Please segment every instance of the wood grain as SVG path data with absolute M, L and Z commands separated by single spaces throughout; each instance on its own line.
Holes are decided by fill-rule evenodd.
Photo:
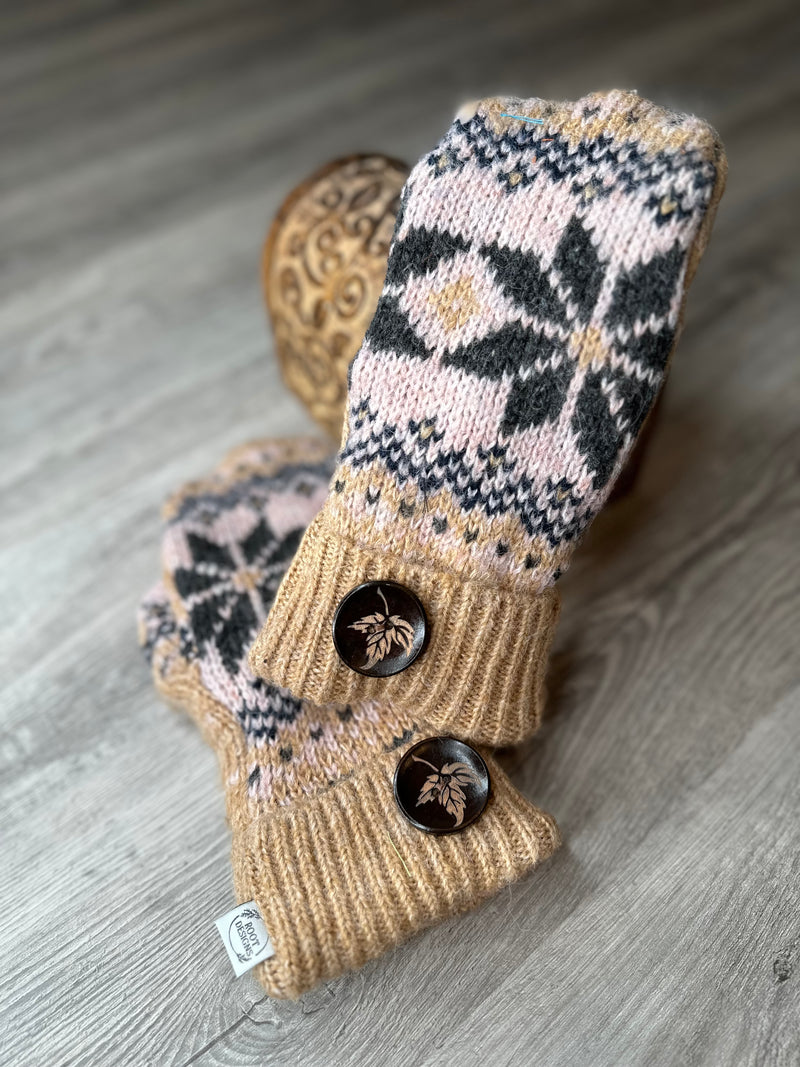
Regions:
M 796 1065 L 800 1063 L 800 779 L 798 370 L 797 19 L 787 0 L 680 0 L 657 8 L 628 1 L 408 3 L 399 8 L 202 0 L 113 5 L 97 0 L 38 0 L 0 10 L 0 448 L 0 827 L 0 1063 L 12 1065 L 554 1065 Z M 364 149 L 412 160 L 433 144 L 461 100 L 501 89 L 565 98 L 614 83 L 706 116 L 719 128 L 728 149 L 731 176 L 709 251 L 697 277 L 661 420 L 635 492 L 600 517 L 563 583 L 564 609 L 552 665 L 548 721 L 532 743 L 502 757 L 519 787 L 558 817 L 567 844 L 548 864 L 476 913 L 427 933 L 385 958 L 292 1004 L 268 1001 L 252 978 L 234 980 L 211 921 L 233 904 L 222 796 L 214 760 L 188 721 L 158 704 L 135 644 L 134 604 L 158 573 L 159 505 L 168 491 L 250 436 L 309 431 L 308 417 L 279 383 L 261 303 L 257 260 L 268 223 L 288 189 L 329 158 Z

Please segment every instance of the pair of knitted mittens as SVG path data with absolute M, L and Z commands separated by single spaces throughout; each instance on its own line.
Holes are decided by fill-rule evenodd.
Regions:
M 511 98 L 485 100 L 458 117 L 437 147 L 417 164 L 404 187 L 382 294 L 373 321 L 351 366 L 343 442 L 329 497 L 303 539 L 249 660 L 255 673 L 315 702 L 375 700 L 424 719 L 436 730 L 492 745 L 516 743 L 540 722 L 545 667 L 559 607 L 556 584 L 584 530 L 602 506 L 656 399 L 681 323 L 686 291 L 707 242 L 726 173 L 725 155 L 713 129 L 697 118 L 662 109 L 631 92 L 611 91 L 566 104 Z M 356 597 L 365 619 L 361 655 L 354 646 L 352 611 L 340 616 L 344 599 L 369 582 L 373 589 Z M 407 631 L 387 623 L 405 612 L 424 613 L 424 648 L 415 647 Z M 387 581 L 410 592 L 384 607 Z
M 162 550 L 163 580 L 145 597 L 140 609 L 140 640 L 150 661 L 156 688 L 169 702 L 190 712 L 220 759 L 233 838 L 233 871 L 238 900 L 256 901 L 276 952 L 256 972 L 271 996 L 296 997 L 314 985 L 374 958 L 423 927 L 476 905 L 551 853 L 558 843 L 555 823 L 521 796 L 487 754 L 483 754 L 492 794 L 479 819 L 467 826 L 463 785 L 471 782 L 471 768 L 454 768 L 447 813 L 435 782 L 423 804 L 464 829 L 441 837 L 421 832 L 400 812 L 393 795 L 394 767 L 433 731 L 422 720 L 372 700 L 319 707 L 253 676 L 246 656 L 305 528 L 323 503 L 333 465 L 321 441 L 299 439 L 256 443 L 234 451 L 208 479 L 190 484 L 168 501 Z M 434 772 L 417 759 L 423 782 L 412 798 L 414 805 Z
M 230 457 L 209 481 L 186 488 L 168 506 L 163 583 L 142 606 L 142 633 L 159 690 L 193 714 L 222 759 L 233 838 L 237 898 L 258 903 L 276 953 L 256 971 L 271 995 L 291 997 L 384 951 L 426 925 L 474 905 L 551 853 L 558 841 L 555 823 L 520 796 L 480 745 L 511 744 L 531 734 L 540 719 L 545 668 L 558 610 L 557 581 L 584 530 L 604 502 L 658 394 L 681 322 L 686 291 L 706 244 L 727 168 L 716 134 L 703 121 L 659 108 L 630 93 L 614 91 L 567 104 L 491 98 L 457 118 L 439 145 L 414 168 L 404 189 L 381 299 L 350 373 L 344 438 L 336 469 L 311 442 L 261 444 Z

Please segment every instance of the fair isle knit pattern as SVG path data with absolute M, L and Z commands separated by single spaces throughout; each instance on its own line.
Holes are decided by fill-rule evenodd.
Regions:
M 480 821 L 447 839 L 431 837 L 412 827 L 398 811 L 391 790 L 397 760 L 426 729 L 411 717 L 371 702 L 316 706 L 252 675 L 246 655 L 301 534 L 323 501 L 332 466 L 320 441 L 260 441 L 233 452 L 210 478 L 190 484 L 172 498 L 165 509 L 162 580 L 142 601 L 139 614 L 140 642 L 151 665 L 155 686 L 169 702 L 190 712 L 220 759 L 233 838 L 234 883 L 239 901 L 256 900 L 277 953 L 256 971 L 271 996 L 296 997 L 319 982 L 372 959 L 427 925 L 476 905 L 550 854 L 559 842 L 554 822 L 519 795 L 491 760 L 492 797 Z
M 496 648 L 524 632 L 525 656 L 545 656 L 558 606 L 554 587 L 583 531 L 602 506 L 656 398 L 680 325 L 686 289 L 705 245 L 726 173 L 725 157 L 713 129 L 697 118 L 666 111 L 630 92 L 592 93 L 573 105 L 511 98 L 486 100 L 455 121 L 439 145 L 413 169 L 403 194 L 382 295 L 374 319 L 350 370 L 347 422 L 330 498 L 297 558 L 251 660 L 256 671 L 319 699 L 381 694 L 406 707 L 434 688 L 439 708 L 423 704 L 422 712 L 471 736 L 507 744 L 535 727 L 542 672 L 523 678 L 516 662 L 502 665 L 523 684 L 517 696 L 478 684 L 483 704 L 510 701 L 512 721 L 487 728 L 457 707 L 474 684 L 474 663 L 463 675 L 463 688 L 431 687 L 431 653 L 394 679 L 365 681 L 349 676 L 324 650 L 330 602 L 342 592 L 315 587 L 319 640 L 297 652 L 289 619 L 303 600 L 303 560 L 331 561 L 340 542 L 339 561 L 356 551 L 390 553 L 383 578 L 417 567 L 445 578 L 449 595 L 458 595 L 453 580 L 479 585 L 510 622 L 474 648 L 479 659 L 494 659 Z M 456 659 L 465 659 L 460 637 L 443 639 L 440 631 L 468 625 L 471 611 L 438 619 L 437 580 L 423 578 L 421 592 L 432 617 L 432 645 L 439 644 L 442 676 Z M 532 708 L 527 718 L 518 705 L 520 697 Z
M 370 704 L 318 708 L 254 677 L 246 666 L 246 650 L 253 637 L 251 630 L 241 630 L 237 666 L 231 671 L 221 666 L 219 651 L 215 643 L 197 639 L 189 622 L 179 622 L 165 584 L 159 581 L 141 600 L 138 613 L 139 641 L 153 674 L 157 689 L 180 706 L 180 691 L 186 686 L 188 710 L 193 713 L 191 687 L 196 686 L 203 701 L 215 706 L 214 728 L 222 717 L 226 734 L 235 734 L 245 761 L 244 767 L 235 767 L 232 773 L 243 799 L 254 813 L 258 802 L 287 806 L 306 796 L 314 796 L 348 774 L 371 747 L 376 754 L 406 747 L 418 731 L 414 723 L 394 734 L 396 719 Z M 223 607 L 214 620 L 218 629 L 232 632 Z M 201 721 L 204 733 L 213 746 L 215 739 Z
M 601 506 L 657 395 L 676 333 L 690 251 L 718 178 L 707 126 L 696 120 L 661 112 L 644 101 L 613 95 L 583 100 L 565 115 L 534 100 L 487 103 L 467 122 L 456 121 L 438 148 L 417 166 L 405 188 L 382 299 L 351 374 L 348 433 L 337 474 L 345 509 L 357 524 L 371 511 L 382 527 L 394 523 L 393 508 L 373 499 L 384 486 L 348 491 L 348 482 L 373 471 L 405 495 L 396 510 L 427 508 L 426 551 L 450 564 L 445 544 L 464 553 L 464 569 L 520 575 L 534 591 L 552 583 L 569 549 Z M 656 123 L 683 136 L 653 152 L 640 137 Z M 499 116 L 502 112 L 546 117 L 541 126 Z M 452 518 L 464 547 L 446 536 Z
M 250 798 L 283 804 L 318 790 L 352 768 L 356 745 L 392 746 L 412 740 L 413 729 L 400 730 L 389 710 L 380 715 L 374 702 L 319 710 L 253 675 L 246 657 L 305 529 L 324 501 L 333 464 L 327 446 L 315 438 L 260 441 L 231 453 L 210 479 L 193 483 L 172 497 L 165 510 L 166 524 L 162 544 L 163 582 L 142 601 L 142 645 L 155 669 L 167 676 L 177 654 L 183 666 L 194 670 L 203 689 L 230 717 L 231 725 L 239 729 L 248 755 L 247 788 Z

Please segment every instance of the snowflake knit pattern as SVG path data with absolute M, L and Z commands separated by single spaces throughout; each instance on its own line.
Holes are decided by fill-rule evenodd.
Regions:
M 705 247 L 726 175 L 725 155 L 714 131 L 700 119 L 662 109 L 631 92 L 611 91 L 566 104 L 511 98 L 485 100 L 455 121 L 439 145 L 415 166 L 404 189 L 384 287 L 372 324 L 350 369 L 346 426 L 330 497 L 306 536 L 250 658 L 254 671 L 317 701 L 377 698 L 417 712 L 439 728 L 490 744 L 512 744 L 532 732 L 540 719 L 545 665 L 558 611 L 556 583 L 584 530 L 603 505 L 657 396 L 680 327 L 686 290 Z M 398 580 L 419 596 L 430 622 L 429 647 L 409 668 L 388 678 L 364 677 L 339 661 L 330 637 L 333 613 L 348 589 L 371 579 Z
M 399 812 L 393 796 L 393 771 L 405 751 L 428 732 L 423 722 L 371 701 L 319 707 L 252 675 L 246 656 L 298 541 L 325 498 L 332 467 L 325 445 L 312 439 L 257 442 L 232 452 L 210 478 L 189 484 L 168 502 L 162 552 L 163 580 L 141 601 L 139 635 L 159 693 L 170 703 L 191 713 L 220 760 L 233 838 L 233 874 L 238 901 L 256 900 L 277 954 L 255 970 L 270 996 L 295 998 L 318 983 L 374 958 L 424 927 L 472 907 L 523 874 L 556 848 L 559 836 L 553 820 L 524 799 L 487 755 L 493 785 L 490 801 L 479 821 L 455 834 L 437 838 L 416 830 Z

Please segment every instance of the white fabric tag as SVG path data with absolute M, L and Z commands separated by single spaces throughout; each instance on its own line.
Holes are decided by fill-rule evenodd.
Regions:
M 253 900 L 240 905 L 214 921 L 224 944 L 234 971 L 237 977 L 245 973 L 259 963 L 275 955 L 275 951 L 257 905 Z

